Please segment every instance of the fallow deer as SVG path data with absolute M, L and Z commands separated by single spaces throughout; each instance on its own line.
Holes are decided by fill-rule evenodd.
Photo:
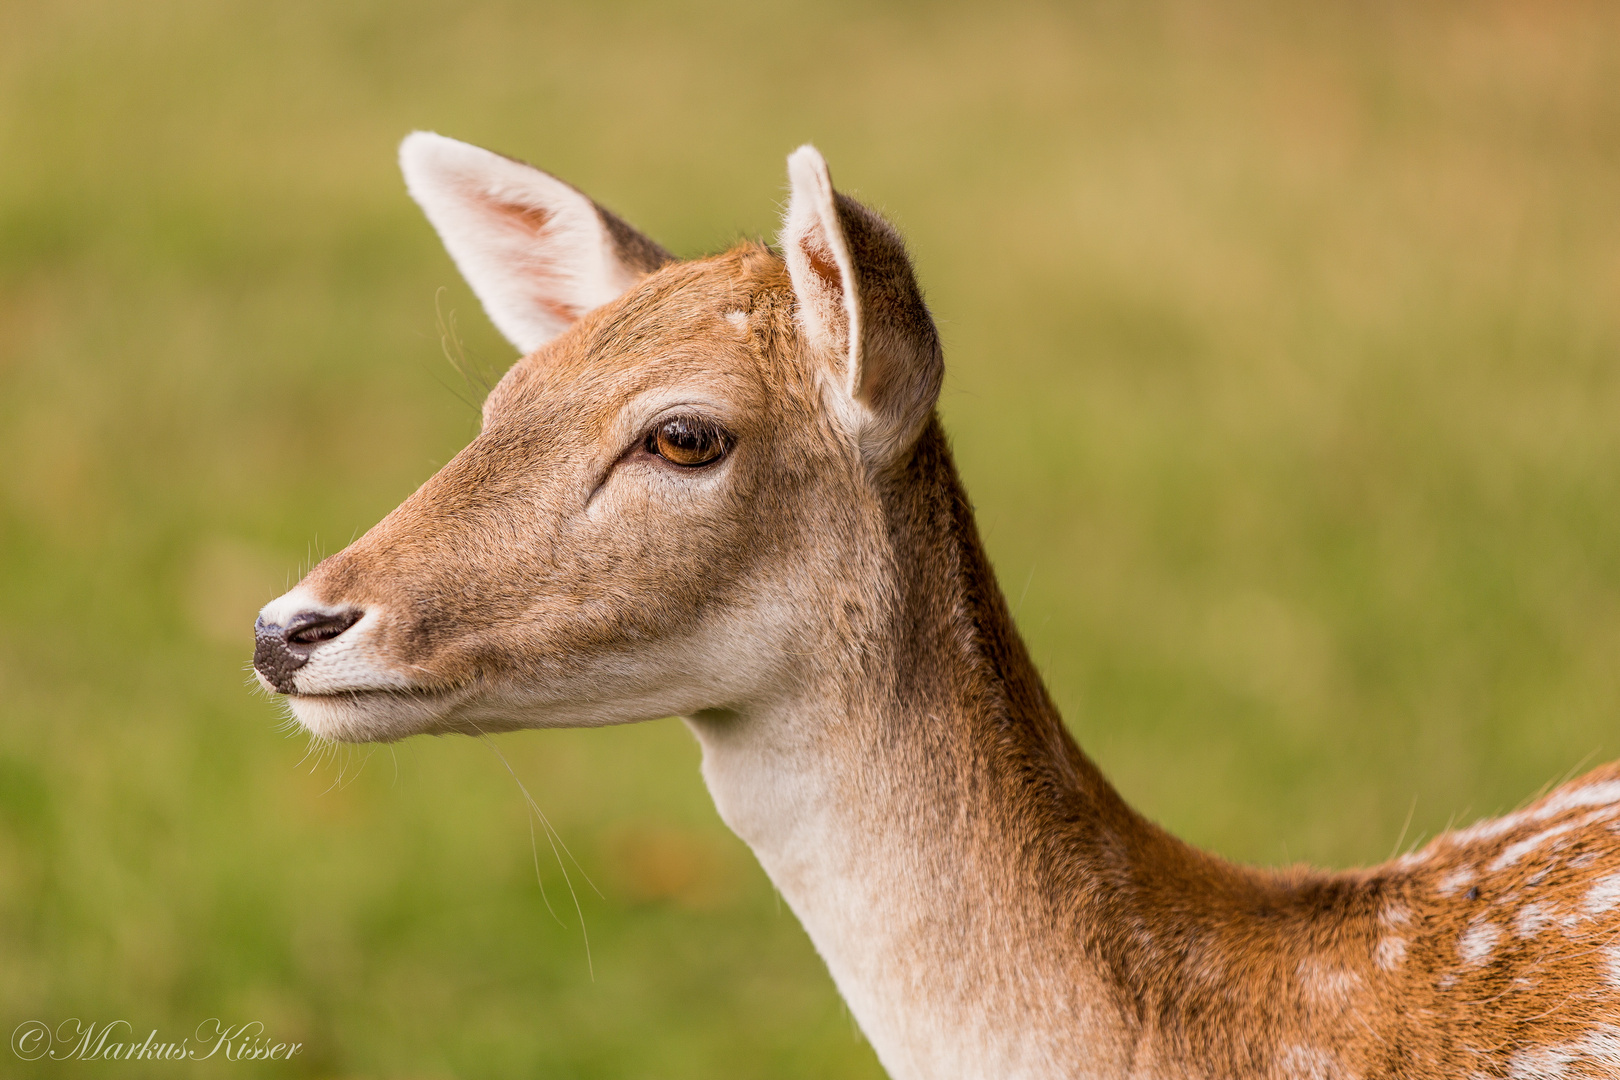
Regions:
M 430 133 L 414 133 L 400 149 L 406 182 L 496 325 L 523 355 L 484 401 L 481 433 L 394 512 L 262 610 L 256 629 L 255 669 L 311 733 L 335 741 L 392 741 L 419 733 L 604 725 L 682 715 L 702 747 L 704 777 L 723 820 L 748 844 L 807 930 L 883 1065 L 895 1077 L 1434 1078 L 1620 1077 L 1620 765 L 1603 766 L 1513 814 L 1440 836 L 1421 850 L 1374 868 L 1337 873 L 1240 867 L 1189 847 L 1131 810 L 1070 737 L 1035 671 L 992 574 L 934 408 L 943 373 L 940 344 L 900 238 L 882 218 L 833 188 L 823 158 L 807 145 L 788 158 L 791 196 L 777 250 L 749 242 L 712 257 L 682 262 L 565 183 L 516 161 Z

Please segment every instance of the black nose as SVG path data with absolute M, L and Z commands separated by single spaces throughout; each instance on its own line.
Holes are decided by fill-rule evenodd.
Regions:
M 254 665 L 256 671 L 278 691 L 284 693 L 292 693 L 294 673 L 307 663 L 316 648 L 322 643 L 338 637 L 360 620 L 362 611 L 349 610 L 337 613 L 303 612 L 293 616 L 285 625 L 268 624 L 262 617 L 255 622 L 255 642 Z

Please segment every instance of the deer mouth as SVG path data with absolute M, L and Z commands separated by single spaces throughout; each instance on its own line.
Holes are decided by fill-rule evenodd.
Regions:
M 285 700 L 294 719 L 311 734 L 323 739 L 340 742 L 392 742 L 417 734 L 462 731 L 466 726 L 449 720 L 456 707 L 467 698 L 466 687 L 403 687 L 337 690 L 313 693 L 288 693 Z

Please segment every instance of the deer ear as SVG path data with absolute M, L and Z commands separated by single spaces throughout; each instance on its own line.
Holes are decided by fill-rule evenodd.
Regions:
M 913 443 L 936 402 L 942 378 L 942 357 L 935 326 L 925 306 L 901 238 L 884 219 L 833 188 L 825 161 L 813 147 L 806 144 L 788 158 L 791 196 L 780 240 L 796 297 L 798 323 L 812 346 L 833 360 L 843 397 L 852 408 L 864 453 L 880 461 L 890 461 Z
M 474 146 L 428 132 L 413 132 L 400 144 L 400 161 L 409 193 L 418 202 L 498 330 L 526 355 L 555 337 L 586 312 L 618 297 L 640 278 L 674 259 L 667 252 L 569 185 L 533 167 Z

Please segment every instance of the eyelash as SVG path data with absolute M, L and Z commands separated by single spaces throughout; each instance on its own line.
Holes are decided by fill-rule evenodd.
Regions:
M 734 441 L 729 432 L 711 420 L 700 416 L 678 415 L 661 420 L 642 440 L 641 449 L 682 469 L 697 469 L 719 462 L 728 454 Z

